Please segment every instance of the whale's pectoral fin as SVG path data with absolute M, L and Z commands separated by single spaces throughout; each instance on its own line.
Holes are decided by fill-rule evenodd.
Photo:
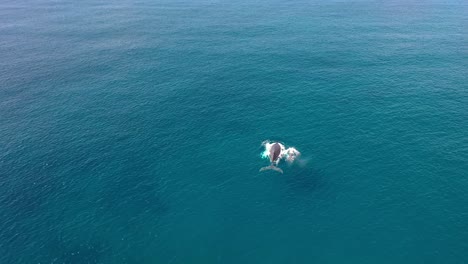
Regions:
M 270 170 L 274 170 L 282 174 L 283 174 L 283 173 L 282 169 L 279 168 L 273 165 L 269 165 L 271 166 L 263 167 L 258 171 L 262 172 L 260 171 Z

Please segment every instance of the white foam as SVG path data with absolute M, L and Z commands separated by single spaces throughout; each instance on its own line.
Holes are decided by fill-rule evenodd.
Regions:
M 278 143 L 281 147 L 281 151 L 280 156 L 277 163 L 278 163 L 280 159 L 285 159 L 287 162 L 292 163 L 299 157 L 301 153 L 295 148 L 294 147 L 290 147 L 286 148 L 283 144 L 278 142 Z M 267 140 L 262 143 L 262 144 L 265 148 L 263 152 L 261 153 L 261 157 L 265 159 L 269 159 L 269 155 L 271 146 L 277 142 L 271 142 Z

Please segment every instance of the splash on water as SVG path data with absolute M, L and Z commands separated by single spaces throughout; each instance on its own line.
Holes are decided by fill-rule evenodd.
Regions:
M 278 142 L 278 143 L 281 147 L 281 151 L 279 160 L 282 159 L 286 160 L 287 162 L 291 164 L 292 163 L 299 157 L 301 153 L 295 148 L 294 147 L 290 147 L 286 148 L 287 147 L 283 144 Z M 265 159 L 269 159 L 269 155 L 271 146 L 277 142 L 272 142 L 268 140 L 262 143 L 262 146 L 264 146 L 264 150 L 261 154 L 261 157 Z

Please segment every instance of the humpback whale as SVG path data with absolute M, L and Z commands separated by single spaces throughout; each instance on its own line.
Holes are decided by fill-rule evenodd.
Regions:
M 283 173 L 283 171 L 279 168 L 277 166 L 279 162 L 281 155 L 281 153 L 282 149 L 280 144 L 278 143 L 274 143 L 271 147 L 269 152 L 270 166 L 264 167 L 261 168 L 260 171 L 269 170 L 274 170 L 278 172 Z

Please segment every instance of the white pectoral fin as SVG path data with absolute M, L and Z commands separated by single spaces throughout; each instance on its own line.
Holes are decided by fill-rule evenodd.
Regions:
M 271 166 L 263 167 L 258 171 L 262 172 L 260 171 L 270 170 L 274 170 L 282 174 L 283 174 L 283 173 L 282 169 L 279 168 L 273 165 L 269 165 Z

